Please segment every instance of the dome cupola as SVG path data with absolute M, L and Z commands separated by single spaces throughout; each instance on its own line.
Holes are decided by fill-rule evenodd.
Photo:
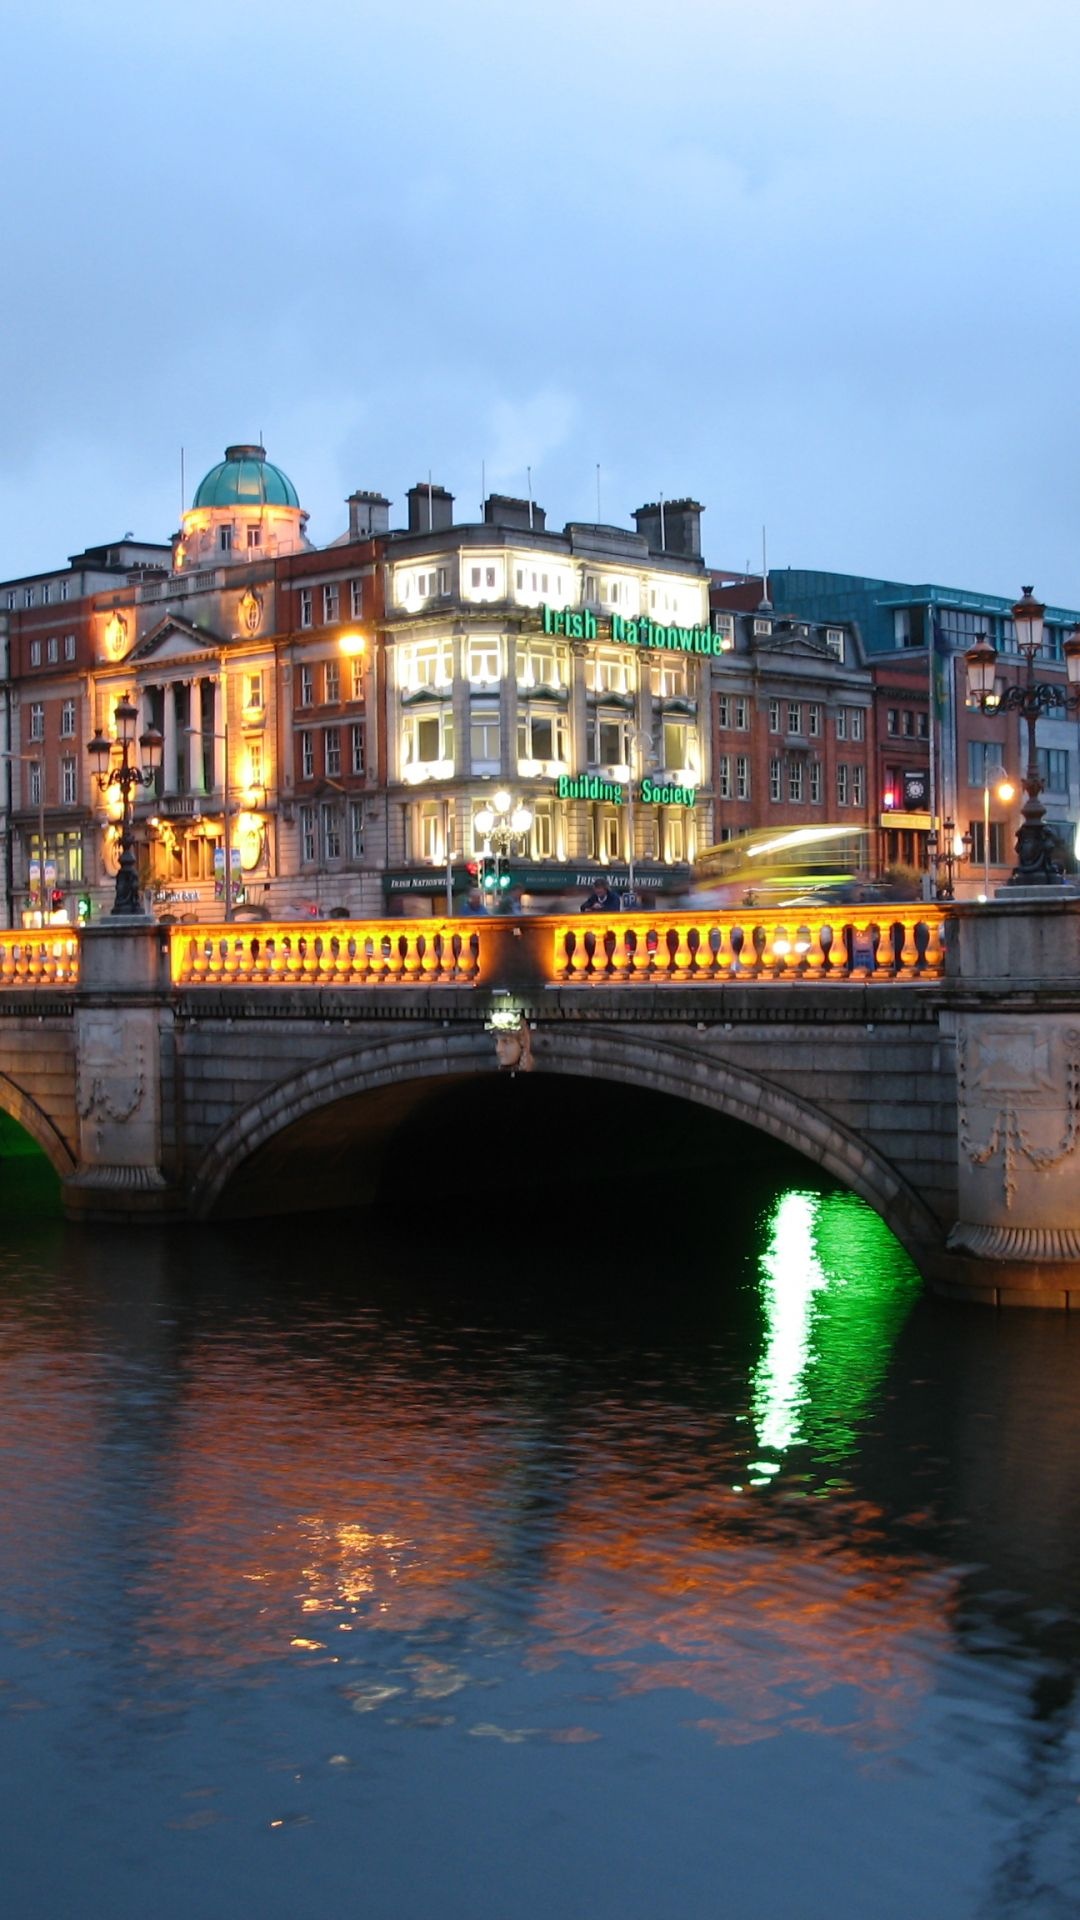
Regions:
M 191 508 L 182 515 L 181 532 L 174 547 L 174 567 L 177 572 L 239 562 L 251 562 L 309 549 L 306 533 L 307 514 L 301 507 L 296 489 L 282 469 L 267 460 L 265 447 L 256 443 L 239 443 L 226 446 L 224 459 L 211 468 L 196 489 Z

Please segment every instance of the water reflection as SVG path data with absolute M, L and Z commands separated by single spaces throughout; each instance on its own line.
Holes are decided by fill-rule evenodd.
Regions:
M 592 1289 L 552 1292 L 550 1243 L 477 1262 L 474 1245 L 362 1220 L 195 1236 L 37 1234 L 0 1253 L 0 1646 L 0 1761 L 6 1762 L 12 1912 L 75 1913 L 91 1871 L 100 1911 L 141 1916 L 150 1872 L 164 1919 L 294 1915 L 319 1897 L 353 1909 L 361 1860 L 365 1914 L 629 1917 L 853 1913 L 955 1920 L 1058 1911 L 1080 1891 L 1074 1839 L 1080 1592 L 1077 1346 L 1064 1322 L 999 1321 L 922 1301 L 910 1264 L 869 1212 L 845 1195 L 758 1179 L 733 1192 L 720 1267 L 713 1196 L 664 1216 L 664 1239 L 636 1242 L 642 1288 L 594 1265 Z

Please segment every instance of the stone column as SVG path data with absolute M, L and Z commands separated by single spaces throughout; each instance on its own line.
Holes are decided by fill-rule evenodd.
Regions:
M 196 677 L 190 684 L 189 739 L 188 766 L 189 770 L 188 787 L 190 792 L 200 795 L 204 793 L 205 787 L 202 732 L 202 681 Z
M 1080 899 L 1053 893 L 1046 899 L 958 906 L 948 956 L 950 1011 L 942 1015 L 942 1033 L 955 1043 L 958 1218 L 948 1238 L 948 1255 L 936 1279 L 947 1290 L 996 1305 L 1080 1306 Z
M 177 792 L 178 770 L 177 693 L 176 684 L 171 682 L 164 687 L 164 735 L 163 766 L 164 793 L 174 796 Z
M 220 795 L 224 796 L 225 782 L 225 743 L 224 738 L 226 718 L 226 682 L 224 673 L 220 673 L 212 682 L 214 690 L 214 712 L 215 716 L 214 735 L 214 790 Z

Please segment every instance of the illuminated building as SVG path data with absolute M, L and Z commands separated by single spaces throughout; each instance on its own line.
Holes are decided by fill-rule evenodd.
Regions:
M 491 495 L 479 524 L 454 524 L 452 498 L 443 488 L 419 485 L 409 490 L 409 529 L 389 536 L 384 624 L 387 715 L 387 893 L 415 910 L 444 910 L 449 887 L 462 888 L 490 851 L 483 824 L 494 797 L 505 788 L 528 821 L 509 863 L 509 877 L 528 897 L 580 896 L 600 871 L 617 891 L 634 884 L 646 897 L 685 888 L 697 847 L 712 833 L 708 724 L 709 675 L 720 645 L 709 614 L 708 577 L 700 553 L 700 508 L 691 500 L 637 510 L 636 531 L 580 522 L 549 532 L 544 510 L 531 501 Z

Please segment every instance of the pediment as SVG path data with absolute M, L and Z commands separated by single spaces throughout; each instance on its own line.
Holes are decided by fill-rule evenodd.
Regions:
M 225 637 L 169 614 L 146 634 L 130 655 L 131 661 L 142 663 L 151 661 L 164 665 L 209 656 L 216 660 L 227 643 Z
M 817 661 L 832 661 L 837 664 L 836 656 L 824 642 L 815 641 L 809 636 L 785 633 L 768 636 L 755 636 L 752 641 L 753 651 L 757 653 L 771 653 Z

